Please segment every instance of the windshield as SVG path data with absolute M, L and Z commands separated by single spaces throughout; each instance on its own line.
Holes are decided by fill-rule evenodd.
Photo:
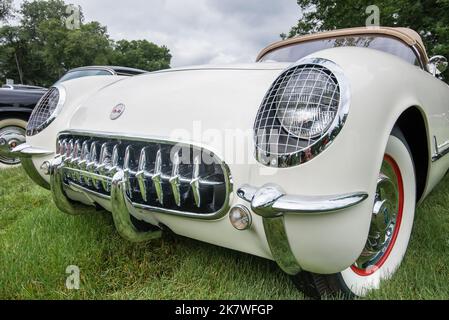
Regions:
M 58 83 L 78 78 L 89 76 L 101 76 L 108 75 L 108 76 L 112 75 L 109 71 L 105 70 L 95 69 L 88 69 L 84 70 L 70 71 L 61 78 L 58 82 Z
M 309 41 L 280 48 L 270 52 L 263 56 L 259 61 L 262 62 L 272 61 L 281 62 L 295 62 L 315 52 L 326 49 L 337 47 L 362 47 L 374 49 L 392 54 L 412 64 L 419 66 L 420 64 L 418 58 L 411 48 L 404 43 L 398 40 L 393 38 L 375 35 L 377 36 L 349 36 Z

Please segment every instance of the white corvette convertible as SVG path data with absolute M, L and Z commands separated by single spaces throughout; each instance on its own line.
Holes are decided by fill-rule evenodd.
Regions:
M 69 81 L 55 86 L 40 101 L 29 122 L 26 142 L 13 151 L 22 158 L 25 170 L 36 183 L 51 190 L 57 207 L 68 214 L 82 214 L 91 205 L 111 211 L 118 232 L 129 241 L 146 241 L 159 237 L 166 230 L 188 237 L 273 260 L 303 289 L 316 296 L 339 293 L 349 296 L 362 296 L 395 273 L 405 255 L 413 225 L 415 209 L 449 170 L 449 88 L 440 78 L 447 65 L 446 59 L 440 55 L 430 59 L 417 32 L 402 28 L 355 28 L 305 36 L 274 43 L 261 52 L 256 63 L 226 66 L 201 66 L 155 72 L 130 78 L 112 78 L 91 77 Z

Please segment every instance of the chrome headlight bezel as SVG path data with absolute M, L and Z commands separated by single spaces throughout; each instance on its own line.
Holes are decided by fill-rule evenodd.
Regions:
M 59 115 L 66 100 L 66 92 L 64 88 L 60 85 L 55 85 L 50 88 L 48 92 L 46 92 L 38 102 L 33 110 L 29 120 L 26 132 L 26 136 L 34 136 L 41 132 L 49 126 L 57 117 Z M 33 124 L 33 118 L 36 117 L 39 112 L 42 112 L 42 104 L 47 97 L 51 94 L 52 90 L 57 90 L 59 96 L 57 101 L 55 105 L 50 107 L 52 110 L 49 116 L 43 121 L 37 124 Z
M 321 153 L 331 144 L 342 129 L 345 123 L 349 112 L 350 98 L 350 84 L 342 69 L 335 62 L 321 58 L 305 58 L 289 66 L 274 82 L 268 91 L 258 111 L 254 127 L 255 151 L 255 156 L 258 161 L 264 165 L 272 167 L 293 167 L 307 162 L 311 160 Z M 273 106 L 273 97 L 279 89 L 279 83 L 287 77 L 291 77 L 294 72 L 300 68 L 305 68 L 309 66 L 317 66 L 328 70 L 331 76 L 336 79 L 339 90 L 339 99 L 338 108 L 335 116 L 331 123 L 324 129 L 322 133 L 308 139 L 305 139 L 286 130 L 280 120 L 275 124 L 276 118 L 278 113 L 279 105 Z M 276 132 L 276 129 L 285 133 L 280 132 Z

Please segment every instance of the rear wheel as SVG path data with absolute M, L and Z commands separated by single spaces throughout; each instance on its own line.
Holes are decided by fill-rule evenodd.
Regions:
M 381 281 L 391 278 L 401 263 L 406 252 L 411 234 L 414 218 L 416 198 L 416 185 L 413 161 L 407 144 L 401 132 L 394 130 L 388 142 L 378 179 L 375 200 L 369 234 L 365 247 L 360 256 L 351 267 L 337 274 L 331 275 L 322 275 L 304 272 L 294 277 L 294 282 L 306 293 L 317 298 L 329 295 L 333 296 L 338 295 L 350 298 L 357 296 L 364 296 L 371 290 L 379 288 Z
M 27 122 L 21 119 L 12 118 L 10 119 L 6 119 L 0 120 L 0 137 L 6 133 L 13 133 L 21 135 L 24 139 L 26 130 Z M 20 164 L 20 158 L 13 158 L 5 156 L 0 155 L 0 163 L 7 165 L 15 165 Z M 15 141 L 11 141 L 10 146 L 15 148 L 14 142 Z

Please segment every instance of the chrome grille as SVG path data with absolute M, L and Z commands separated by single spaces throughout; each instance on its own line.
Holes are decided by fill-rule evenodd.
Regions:
M 54 118 L 53 114 L 58 106 L 60 95 L 58 88 L 52 87 L 45 94 L 37 104 L 32 113 L 27 126 L 27 135 L 31 136 L 35 135 L 47 127 L 51 122 Z
M 284 121 L 289 116 L 287 112 L 282 115 L 280 110 L 287 109 L 288 105 L 294 105 L 293 111 L 297 111 L 300 107 L 305 113 L 312 108 L 319 108 L 318 116 L 329 121 L 337 116 L 340 104 L 340 85 L 334 73 L 324 66 L 317 64 L 300 64 L 285 71 L 274 83 L 264 98 L 257 115 L 254 128 L 258 160 L 264 159 L 269 163 L 270 159 L 274 159 L 273 166 L 289 166 L 305 162 L 308 155 L 300 152 L 309 148 L 314 148 L 316 142 L 323 138 L 326 133 L 327 128 L 320 128 L 318 135 L 312 130 L 313 122 L 318 119 L 314 117 L 311 121 L 299 123 L 292 120 L 290 126 L 282 125 L 281 120 Z M 308 138 L 301 138 L 291 132 L 303 132 Z M 301 153 L 292 159 L 291 155 Z M 315 150 L 309 153 L 316 153 Z
M 57 153 L 64 163 L 63 170 L 63 180 L 66 185 L 73 185 L 81 187 L 88 192 L 106 197 L 110 197 L 112 177 L 119 171 L 123 171 L 126 183 L 126 195 L 134 206 L 162 212 L 178 212 L 201 215 L 209 215 L 220 211 L 227 203 L 230 190 L 230 179 L 226 165 L 222 162 L 210 151 L 190 145 L 179 145 L 164 141 L 148 141 L 142 140 L 71 134 L 60 134 L 57 141 Z

